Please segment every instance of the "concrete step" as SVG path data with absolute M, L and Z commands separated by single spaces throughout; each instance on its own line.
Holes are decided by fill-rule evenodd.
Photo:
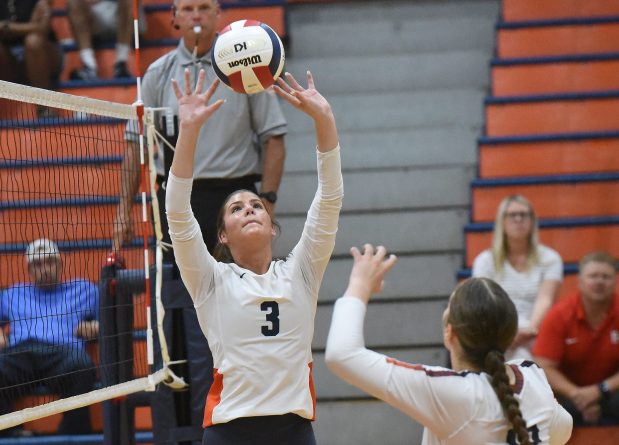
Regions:
M 327 57 L 338 58 L 344 56 L 362 56 L 386 54 L 407 54 L 437 51 L 475 49 L 485 50 L 489 53 L 493 47 L 493 27 L 497 17 L 443 17 L 437 18 L 409 17 L 405 14 L 396 18 L 378 18 L 370 13 L 361 18 L 349 17 L 334 13 L 334 18 L 341 17 L 337 25 L 326 21 L 317 22 L 290 15 L 290 43 L 287 51 L 293 57 Z M 358 9 L 363 12 L 363 7 L 355 5 L 354 9 L 349 7 L 348 11 Z M 332 12 L 333 7 L 324 8 Z
M 385 209 L 409 209 L 417 207 L 436 208 L 462 205 L 468 202 L 467 186 L 474 175 L 474 171 L 460 167 L 439 168 L 413 169 L 350 171 L 344 174 L 345 197 L 343 207 L 344 211 L 379 211 Z M 317 185 L 316 173 L 304 174 L 285 174 L 282 182 L 278 212 L 303 214 L 308 208 L 314 196 Z
M 384 129 L 420 127 L 425 127 L 439 125 L 460 125 L 479 126 L 483 120 L 481 111 L 484 92 L 480 90 L 470 89 L 443 89 L 430 91 L 414 92 L 383 93 L 348 95 L 331 95 L 327 97 L 336 115 L 338 130 L 343 131 L 367 129 Z M 313 131 L 312 121 L 308 116 L 293 109 L 286 103 L 284 107 L 284 112 L 288 119 L 290 131 Z M 315 80 L 320 83 L 320 77 Z
M 440 125 L 423 128 L 404 128 L 339 131 L 343 169 L 358 169 L 370 166 L 377 168 L 411 166 L 419 167 L 430 166 L 464 165 L 468 166 L 476 163 L 476 142 L 481 130 L 481 123 L 477 125 Z M 286 137 L 287 155 L 285 169 L 287 174 L 316 171 L 315 140 L 313 130 L 302 132 L 291 132 Z
M 369 306 L 365 322 L 364 333 L 366 344 L 369 348 L 428 347 L 435 347 L 442 344 L 442 315 L 447 303 L 447 297 L 441 299 L 414 301 L 399 301 L 391 302 L 372 301 Z M 319 305 L 316 312 L 314 337 L 312 345 L 313 349 L 324 349 L 331 321 L 333 304 Z
M 410 299 L 435 297 L 442 298 L 450 294 L 456 284 L 456 271 L 463 265 L 462 254 L 458 252 L 451 253 L 398 254 L 398 261 L 395 267 L 391 270 L 381 293 L 373 297 L 373 301 L 379 301 L 387 298 L 398 299 L 406 298 Z M 319 302 L 331 302 L 340 297 L 346 289 L 353 261 L 349 255 L 337 258 L 332 258 L 326 271 L 320 291 Z M 388 245 L 389 251 L 398 251 L 397 246 Z M 368 233 L 367 240 L 373 242 L 372 235 Z
M 324 361 L 324 352 L 313 352 L 313 374 L 317 399 L 319 403 L 321 400 L 328 399 L 350 397 L 361 397 L 368 396 L 364 392 L 344 382 L 340 379 L 328 369 Z M 418 363 L 439 365 L 444 366 L 447 359 L 447 351 L 442 347 L 428 348 L 378 349 L 375 351 L 408 363 Z
M 394 253 L 417 253 L 460 252 L 463 248 L 463 233 L 462 228 L 468 220 L 468 210 L 465 206 L 434 210 L 406 211 L 390 211 L 370 213 L 350 214 L 345 213 L 340 216 L 339 227 L 334 251 L 334 255 L 348 255 L 350 247 L 354 245 L 360 246 L 369 241 L 375 244 L 383 244 Z M 286 256 L 298 242 L 306 216 L 289 216 L 283 215 L 278 218 L 283 231 L 274 243 L 274 256 Z
M 365 57 L 350 55 L 343 57 L 317 57 L 313 58 L 295 57 L 288 59 L 285 69 L 299 78 L 304 78 L 304 74 L 308 68 L 316 76 L 318 89 L 324 93 L 336 92 L 340 93 L 388 91 L 406 91 L 422 89 L 457 88 L 469 87 L 482 88 L 488 85 L 487 51 L 472 49 L 447 51 L 414 54 L 406 53 L 369 55 Z
M 332 445 L 372 445 L 376 444 L 387 445 L 421 445 L 423 427 L 404 414 L 383 402 L 375 400 L 343 400 L 318 402 L 317 409 L 317 418 L 313 425 L 316 437 L 317 443 Z
M 291 38 L 289 53 L 295 57 L 356 55 L 365 56 L 372 54 L 480 48 L 492 49 L 493 45 L 493 27 L 499 12 L 499 2 L 495 0 L 461 2 L 455 1 L 414 1 L 348 2 L 340 4 L 331 4 L 325 7 L 289 6 L 289 26 Z

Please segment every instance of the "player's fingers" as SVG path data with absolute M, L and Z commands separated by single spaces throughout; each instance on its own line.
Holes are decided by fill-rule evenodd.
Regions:
M 206 102 L 208 102 L 214 94 L 220 83 L 219 79 L 215 79 L 211 84 L 205 94 L 205 98 Z
M 277 80 L 277 85 L 275 86 L 279 86 L 282 90 L 287 92 L 288 93 L 292 93 L 294 90 L 287 84 L 285 80 L 280 77 Z
M 202 91 L 204 84 L 206 74 L 204 70 L 202 69 L 201 69 L 198 75 L 196 86 L 194 92 L 194 94 L 200 94 Z
M 315 85 L 312 73 L 308 70 L 307 71 L 307 79 L 308 89 L 315 89 Z
M 185 93 L 187 95 L 191 95 L 190 75 L 189 69 L 187 68 L 185 68 L 184 73 Z
M 174 79 L 171 80 L 173 90 L 175 95 L 177 99 L 180 99 L 182 97 L 182 93 L 177 81 Z
M 288 82 L 292 88 L 298 91 L 303 91 L 304 89 L 296 80 L 292 74 L 286 71 L 285 75 Z
M 361 257 L 361 254 L 358 248 L 354 246 L 352 248 L 351 246 L 350 252 L 353 257 L 354 260 L 356 260 Z
M 365 256 L 372 256 L 374 253 L 374 247 L 372 244 L 368 243 L 367 243 L 362 247 L 364 247 L 363 254 Z
M 397 256 L 393 254 L 391 254 L 383 263 L 383 269 L 384 273 L 386 273 L 396 264 L 397 260 Z
M 220 99 L 208 106 L 209 114 L 210 115 L 214 114 L 225 102 L 225 100 L 224 99 Z
M 301 103 L 298 98 L 295 97 L 280 87 L 276 85 L 274 87 L 274 91 L 281 97 L 292 105 L 296 107 L 300 107 Z
M 387 251 L 385 247 L 383 245 L 379 245 L 376 249 L 374 255 L 374 256 L 377 260 L 382 261 L 385 256 Z

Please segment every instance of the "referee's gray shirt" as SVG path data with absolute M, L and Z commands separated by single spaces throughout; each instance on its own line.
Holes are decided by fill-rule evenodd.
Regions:
M 287 124 L 280 107 L 277 96 L 271 91 L 250 95 L 238 94 L 221 84 L 210 102 L 225 98 L 226 102 L 205 124 L 200 133 L 195 157 L 194 178 L 234 178 L 261 173 L 261 147 L 269 137 L 287 134 Z M 204 69 L 206 73 L 205 90 L 216 77 L 211 65 L 211 50 L 195 62 L 181 39 L 177 48 L 163 56 L 151 64 L 144 75 L 142 86 L 142 97 L 145 107 L 170 107 L 174 115 L 178 114 L 177 100 L 171 85 L 171 79 L 176 79 L 183 89 L 185 67 L 190 69 L 191 86 L 194 86 L 200 69 Z M 158 152 L 156 159 L 157 174 L 164 175 L 163 152 Z M 159 133 L 166 134 L 166 129 L 160 127 L 162 112 L 155 114 Z M 137 140 L 136 131 L 128 124 L 127 139 Z

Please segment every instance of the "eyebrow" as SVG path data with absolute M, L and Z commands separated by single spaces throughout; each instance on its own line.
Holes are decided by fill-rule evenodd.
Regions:
M 228 204 L 228 208 L 229 208 L 236 204 L 243 203 L 243 201 L 241 200 L 237 200 Z M 250 199 L 250 202 L 261 202 L 263 201 L 259 198 L 255 197 Z

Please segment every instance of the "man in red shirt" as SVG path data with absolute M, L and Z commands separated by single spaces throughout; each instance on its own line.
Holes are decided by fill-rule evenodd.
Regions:
M 614 258 L 604 252 L 594 252 L 583 257 L 579 266 L 579 292 L 559 302 L 551 309 L 542 323 L 533 351 L 537 363 L 542 366 L 559 401 L 573 416 L 575 424 L 619 424 L 619 297 L 615 292 L 617 266 Z

